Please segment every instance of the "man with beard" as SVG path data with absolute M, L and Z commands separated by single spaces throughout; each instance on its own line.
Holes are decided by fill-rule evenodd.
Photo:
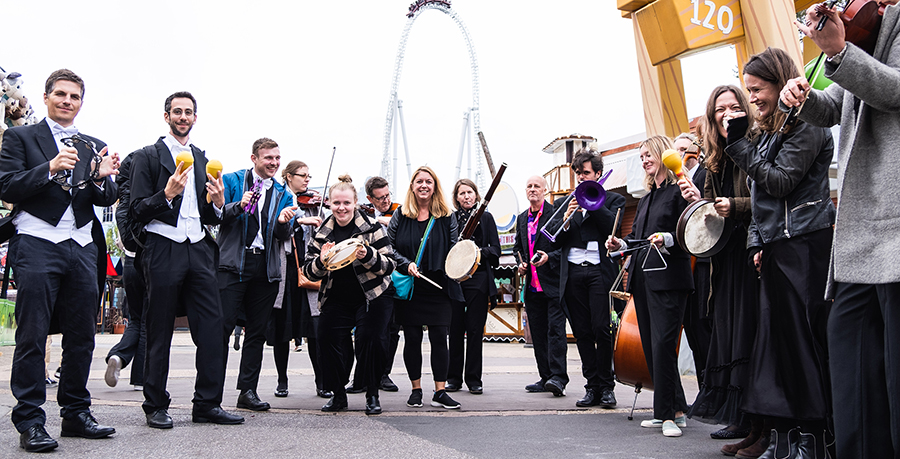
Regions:
M 261 367 L 266 328 L 277 296 L 281 278 L 281 258 L 279 252 L 291 235 L 288 222 L 293 215 L 291 210 L 280 215 L 292 202 L 291 195 L 285 192 L 284 186 L 273 179 L 280 166 L 280 149 L 274 139 L 260 138 L 253 143 L 251 158 L 253 168 L 229 173 L 223 177 L 225 205 L 218 240 L 220 252 L 218 283 L 224 318 L 222 357 L 227 362 L 229 334 L 238 322 L 239 311 L 243 311 L 245 334 L 237 386 L 240 391 L 237 401 L 238 408 L 260 411 L 269 410 L 270 404 L 259 399 L 257 389 Z M 252 201 L 255 193 L 257 201 Z
M 108 176 L 118 173 L 118 154 L 106 156 L 107 148 L 100 140 L 79 133 L 73 122 L 81 108 L 84 92 L 83 80 L 68 69 L 54 71 L 46 81 L 44 99 L 48 112 L 46 119 L 38 124 L 11 128 L 4 135 L 0 157 L 0 200 L 14 204 L 10 231 L 9 261 L 15 273 L 18 289 L 15 316 L 18 325 L 10 379 L 11 392 L 18 402 L 12 411 L 11 419 L 20 435 L 20 446 L 28 452 L 50 451 L 59 445 L 45 430 L 46 415 L 41 406 L 46 399 L 44 354 L 48 333 L 63 333 L 63 357 L 57 394 L 62 420 L 61 435 L 65 437 L 103 438 L 115 433 L 115 428 L 99 425 L 90 412 L 91 398 L 86 387 L 89 375 L 99 299 L 97 275 L 98 252 L 106 250 L 93 239 L 91 224 L 95 218 L 93 206 L 109 206 L 115 202 L 117 187 Z M 95 164 L 88 143 L 101 149 L 102 162 Z
M 225 364 L 222 350 L 224 319 L 216 285 L 216 263 L 218 247 L 203 225 L 220 223 L 225 202 L 221 180 L 206 173 L 207 160 L 204 152 L 189 143 L 189 133 L 196 120 L 196 100 L 189 92 L 177 92 L 166 98 L 164 118 L 171 131 L 152 145 L 136 151 L 131 173 L 131 195 L 130 208 L 133 220 L 145 224 L 146 237 L 141 257 L 148 294 L 148 306 L 145 317 L 147 351 L 143 406 L 149 428 L 172 429 L 173 422 L 167 411 L 171 402 L 166 387 L 169 364 L 169 355 L 176 313 L 187 314 L 193 342 L 197 345 L 196 357 L 197 375 L 193 400 L 192 421 L 198 423 L 239 424 L 244 422 L 242 417 L 226 412 L 220 407 L 225 375 Z M 193 167 L 174 160 L 180 153 L 193 155 Z

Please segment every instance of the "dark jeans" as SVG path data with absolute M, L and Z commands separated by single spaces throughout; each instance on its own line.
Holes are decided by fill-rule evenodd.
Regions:
M 97 248 L 92 242 L 83 248 L 71 239 L 55 244 L 49 241 L 27 235 L 15 235 L 10 239 L 8 259 L 17 280 L 18 293 L 15 307 L 16 341 L 10 377 L 11 392 L 18 402 L 12 410 L 11 420 L 20 433 L 37 424 L 46 424 L 46 415 L 41 406 L 46 400 L 45 367 L 45 347 L 52 317 L 57 317 L 62 335 L 62 352 L 61 375 L 57 392 L 57 400 L 61 408 L 60 415 L 67 420 L 90 410 L 90 394 L 86 387 L 90 370 L 99 300 L 97 277 Z
M 900 458 L 900 357 L 900 283 L 873 285 L 839 283 L 827 327 L 833 398 L 833 409 L 837 454 L 837 459 L 854 458 Z
M 357 373 L 362 373 L 364 384 L 367 388 L 367 396 L 377 396 L 384 365 L 384 358 L 386 351 L 384 347 L 384 336 L 387 332 L 387 327 L 392 311 L 393 301 L 383 295 L 367 303 L 353 304 L 342 304 L 333 300 L 325 304 L 319 317 L 320 366 L 323 374 L 324 389 L 335 392 L 341 390 L 349 381 L 347 370 L 347 361 L 353 358 L 353 350 L 346 347 L 346 338 L 355 327 L 355 347 L 358 351 Z
M 123 368 L 133 362 L 130 379 L 131 385 L 143 385 L 144 373 L 144 366 L 146 347 L 146 330 L 143 324 L 143 316 L 147 299 L 146 287 L 140 267 L 139 260 L 125 255 L 123 267 L 123 280 L 128 306 L 128 324 L 119 342 L 111 348 L 105 359 L 107 363 L 111 356 L 116 355 L 122 360 Z
M 525 306 L 532 338 L 534 354 L 539 374 L 542 382 L 553 379 L 561 383 L 564 388 L 570 382 L 567 373 L 567 340 L 565 323 L 566 318 L 557 298 L 548 296 L 543 292 L 532 292 L 526 286 L 525 299 Z
M 449 364 L 449 353 L 447 345 L 447 338 L 450 328 L 446 326 L 428 325 L 429 340 L 431 347 L 431 364 L 434 382 L 447 381 L 447 376 Z M 424 335 L 423 328 L 419 326 L 403 326 L 405 342 L 403 354 L 406 368 L 411 381 L 421 379 L 423 359 L 422 350 L 422 342 Z
M 175 316 L 179 306 L 186 312 L 192 339 L 197 348 L 195 359 L 197 375 L 193 400 L 194 408 L 199 411 L 204 411 L 221 405 L 225 371 L 222 348 L 224 333 L 222 311 L 216 286 L 216 248 L 209 238 L 193 244 L 188 240 L 178 243 L 154 233 L 149 233 L 141 260 L 148 291 L 148 306 L 145 313 L 145 325 L 147 336 L 147 351 L 145 369 L 143 410 L 147 413 L 169 408 L 170 398 L 166 389 Z
M 274 303 L 281 283 L 268 281 L 266 270 L 266 254 L 254 255 L 245 251 L 244 269 L 242 274 L 226 271 L 219 271 L 217 277 L 224 319 L 222 355 L 226 366 L 229 350 L 229 334 L 234 330 L 238 317 L 238 312 L 242 310 L 245 318 L 243 343 L 241 349 L 240 369 L 236 388 L 242 392 L 248 390 L 257 391 L 262 362 L 266 330 Z
M 615 384 L 612 369 L 613 345 L 609 311 L 608 294 L 610 286 L 604 279 L 601 265 L 583 266 L 569 262 L 565 296 L 566 304 L 569 314 L 569 319 L 582 363 L 582 372 L 587 381 L 586 388 L 598 390 L 614 388 Z
M 447 382 L 460 386 L 464 382 L 470 388 L 483 385 L 482 378 L 483 356 L 483 336 L 489 305 L 487 278 L 487 271 L 477 271 L 472 278 L 461 283 L 465 304 L 451 299 L 452 314 L 449 332 L 449 366 Z

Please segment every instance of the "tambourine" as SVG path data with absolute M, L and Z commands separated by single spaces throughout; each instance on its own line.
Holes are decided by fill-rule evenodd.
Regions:
M 725 218 L 719 215 L 714 208 L 715 201 L 708 199 L 702 199 L 690 204 L 684 211 L 677 222 L 676 236 L 679 244 L 682 249 L 692 255 L 701 258 L 713 256 L 724 248 L 732 232 L 732 228 Z
M 362 241 L 356 238 L 350 238 L 337 244 L 328 251 L 325 256 L 324 262 L 326 270 L 331 271 L 335 271 L 345 267 L 353 262 L 357 250 L 364 245 Z
M 472 277 L 480 264 L 481 253 L 477 245 L 471 240 L 466 239 L 458 242 L 451 248 L 445 260 L 445 272 L 449 278 L 458 282 L 462 282 Z

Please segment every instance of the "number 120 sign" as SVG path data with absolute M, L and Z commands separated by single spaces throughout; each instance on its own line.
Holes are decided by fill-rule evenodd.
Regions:
M 657 0 L 634 13 L 634 17 L 638 22 L 652 62 L 657 65 L 671 59 L 685 56 L 719 46 L 739 41 L 744 35 L 740 4 L 738 0 Z

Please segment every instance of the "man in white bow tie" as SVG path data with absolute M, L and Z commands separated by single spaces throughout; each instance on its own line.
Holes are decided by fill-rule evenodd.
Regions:
M 189 92 L 177 92 L 166 98 L 164 118 L 170 129 L 168 134 L 159 138 L 156 143 L 131 153 L 135 155 L 130 173 L 130 210 L 132 221 L 144 224 L 143 248 L 137 252 L 134 262 L 142 267 L 148 294 L 148 306 L 145 312 L 146 348 L 143 409 L 150 428 L 168 429 L 173 427 L 173 421 L 167 410 L 170 404 L 169 394 L 166 390 L 170 352 L 175 316 L 186 314 L 196 351 L 197 374 L 193 399 L 192 421 L 196 423 L 243 424 L 244 418 L 221 410 L 221 398 L 225 375 L 225 364 L 221 350 L 223 316 L 216 286 L 216 260 L 218 248 L 206 226 L 220 223 L 224 204 L 222 181 L 206 172 L 207 160 L 205 153 L 190 142 L 189 134 L 197 118 L 197 101 Z
M 10 377 L 11 390 L 18 402 L 12 411 L 11 419 L 20 434 L 20 446 L 30 452 L 48 451 L 58 447 L 57 442 L 45 431 L 46 415 L 41 406 L 46 400 L 44 365 L 45 344 L 48 333 L 63 333 L 63 358 L 57 395 L 62 419 L 61 435 L 100 439 L 113 434 L 116 429 L 98 424 L 90 412 L 90 394 L 86 388 L 92 356 L 99 291 L 97 275 L 98 254 L 107 250 L 92 238 L 92 224 L 96 219 L 93 206 L 110 206 L 117 200 L 116 184 L 108 177 L 117 173 L 119 161 L 118 154 L 106 155 L 107 149 L 101 140 L 78 133 L 74 120 L 81 108 L 84 91 L 83 80 L 70 70 L 62 69 L 52 73 L 46 82 L 44 99 L 48 112 L 47 118 L 38 124 L 11 128 L 4 135 L 0 159 L 0 200 L 14 204 L 10 225 L 4 225 L 2 240 L 10 238 L 8 256 L 18 285 L 16 345 Z M 99 149 L 100 162 L 96 162 L 93 149 Z
M 291 195 L 285 192 L 284 186 L 273 179 L 280 166 L 280 152 L 277 142 L 268 138 L 260 138 L 253 143 L 251 156 L 252 168 L 226 174 L 223 178 L 225 189 L 225 206 L 217 242 L 220 249 L 218 280 L 224 318 L 224 335 L 221 348 L 227 362 L 229 333 L 241 322 L 245 330 L 237 387 L 240 392 L 236 404 L 238 408 L 259 411 L 269 410 L 270 404 L 259 399 L 258 388 L 267 325 L 278 293 L 281 277 L 280 252 L 290 237 L 290 219 L 294 214 L 289 210 L 282 215 L 282 211 L 292 205 Z

